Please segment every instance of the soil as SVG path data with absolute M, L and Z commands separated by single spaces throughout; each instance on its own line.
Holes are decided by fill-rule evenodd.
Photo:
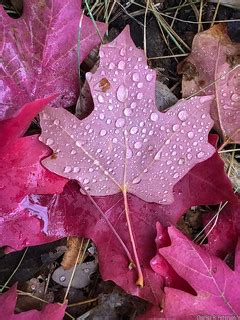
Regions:
M 193 4 L 176 8 L 185 1 L 175 0 L 151 1 L 158 5 L 158 10 L 169 16 L 175 16 L 178 20 L 163 16 L 167 23 L 172 26 L 184 45 L 178 41 L 178 46 L 165 31 L 166 42 L 165 42 L 154 14 L 149 11 L 146 16 L 146 45 L 149 65 L 157 70 L 159 80 L 168 86 L 177 98 L 181 98 L 181 77 L 177 73 L 177 65 L 184 57 L 159 58 L 159 57 L 185 54 L 189 53 L 194 35 L 198 32 L 198 25 L 185 21 L 195 22 L 199 4 L 193 5 L 194 1 L 188 1 Z M 68 297 L 68 303 L 73 304 L 81 301 L 90 300 L 90 302 L 70 307 L 66 310 L 73 318 L 86 319 L 134 319 L 146 309 L 147 303 L 140 299 L 126 294 L 112 282 L 102 282 L 100 272 L 96 269 L 90 276 L 88 284 L 82 288 L 71 288 Z M 60 265 L 66 248 L 66 238 L 52 243 L 29 248 L 23 260 L 8 285 L 18 282 L 18 288 L 23 291 L 28 292 L 49 302 L 62 302 L 65 294 L 66 288 L 52 280 L 51 275 Z M 146 2 L 139 0 L 129 6 L 130 1 L 122 1 L 116 3 L 110 17 L 109 34 L 106 41 L 115 37 L 126 25 L 130 25 L 131 35 L 137 47 L 143 48 L 145 10 Z M 202 227 L 202 219 L 205 211 L 203 208 L 188 210 L 177 226 L 185 233 L 193 238 Z M 20 261 L 24 251 L 4 254 L 3 247 L 0 252 L 0 284 L 4 284 L 12 274 Z M 44 304 L 37 300 L 27 296 L 19 296 L 16 311 L 28 310 L 34 308 L 40 309 Z M 227 7 L 220 6 L 215 20 L 227 20 L 240 19 L 240 10 Z M 16 18 L 21 14 L 21 1 L 2 1 L 9 13 Z M 236 22 L 227 22 L 229 36 L 235 41 L 240 41 L 240 21 Z M 216 4 L 204 3 L 202 21 L 212 21 L 215 12 Z M 97 59 L 97 55 L 92 54 L 82 65 L 83 80 L 84 82 L 84 72 L 92 68 Z M 89 251 L 84 262 L 97 259 L 97 254 L 92 255 Z M 103 20 L 103 14 L 100 10 L 97 17 Z M 211 23 L 204 23 L 202 28 L 207 29 Z M 31 128 L 31 133 L 38 128 L 33 124 Z M 93 243 L 89 242 L 88 249 L 93 247 Z M 67 315 L 64 319 L 70 319 Z M 71 109 L 75 111 L 75 106 Z

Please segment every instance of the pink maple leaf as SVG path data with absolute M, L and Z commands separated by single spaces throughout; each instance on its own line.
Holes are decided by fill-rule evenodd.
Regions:
M 50 1 L 44 2 L 25 0 L 23 15 L 18 19 L 13 19 L 9 17 L 2 7 L 0 7 L 0 25 L 2 32 L 2 42 L 1 51 L 2 61 L 1 76 L 2 82 L 0 119 L 11 117 L 18 110 L 26 103 L 38 98 L 46 97 L 56 92 L 61 92 L 61 95 L 54 101 L 54 105 L 59 107 L 61 106 L 65 107 L 75 103 L 78 95 L 78 64 L 77 53 L 78 33 L 79 25 L 82 13 L 80 0 L 56 1 Z M 99 43 L 100 39 L 91 20 L 84 16 L 82 22 L 82 26 L 80 38 L 80 62 L 84 59 L 93 47 Z M 104 34 L 107 25 L 98 22 L 98 27 L 101 34 Z
M 239 63 L 240 45 L 233 43 L 227 34 L 226 25 L 219 24 L 212 27 L 208 30 L 197 34 L 194 38 L 192 48 L 192 53 L 179 65 L 179 72 L 183 74 L 182 89 L 184 98 L 196 93 L 200 95 L 214 94 L 215 98 L 211 106 L 211 114 L 214 120 L 216 129 L 220 132 L 225 140 L 231 143 L 240 143 L 240 85 L 239 76 L 240 68 Z
M 1 312 L 0 319 L 5 320 L 44 320 L 48 319 L 55 320 L 62 320 L 64 316 L 65 308 L 66 310 L 66 305 L 54 304 L 48 304 L 40 311 L 36 310 L 32 310 L 24 312 L 17 314 L 14 313 L 15 306 L 17 298 L 17 285 L 13 285 L 6 293 L 0 294 L 0 300 Z
M 62 192 L 64 186 L 67 180 L 52 173 L 41 166 L 40 160 L 50 154 L 50 149 L 38 141 L 38 135 L 23 137 L 22 136 L 31 122 L 33 117 L 37 115 L 53 98 L 40 99 L 25 105 L 18 113 L 16 117 L 0 122 L 0 138 L 1 142 L 0 149 L 1 153 L 0 174 L 0 201 L 1 215 L 7 219 L 7 214 L 15 210 L 25 196 L 32 193 L 40 193 L 45 194 Z
M 164 313 L 166 318 L 185 319 L 196 319 L 196 316 L 207 316 L 211 315 L 220 316 L 240 316 L 240 310 L 239 300 L 240 290 L 238 285 L 240 276 L 239 261 L 239 244 L 236 250 L 235 263 L 235 271 L 231 270 L 222 260 L 212 255 L 207 251 L 186 238 L 183 234 L 174 227 L 169 227 L 168 231 L 170 236 L 171 244 L 169 247 L 162 248 L 158 250 L 179 275 L 189 283 L 196 292 L 196 296 L 186 292 L 171 288 L 165 288 Z
M 114 41 L 100 48 L 100 64 L 98 69 L 94 74 L 88 73 L 87 76 L 94 102 L 94 110 L 88 117 L 81 121 L 64 109 L 45 108 L 41 116 L 41 125 L 42 129 L 41 140 L 52 148 L 56 155 L 56 159 L 47 158 L 42 162 L 49 170 L 69 179 L 76 179 L 81 183 L 83 191 L 92 196 L 104 196 L 113 195 L 122 191 L 125 216 L 132 246 L 134 259 L 129 258 L 130 266 L 136 265 L 138 276 L 137 284 L 143 287 L 143 278 L 133 233 L 131 218 L 131 209 L 129 203 L 129 193 L 133 194 L 145 201 L 163 204 L 173 203 L 173 187 L 186 173 L 198 163 L 204 161 L 213 154 L 214 148 L 208 142 L 208 133 L 213 123 L 208 113 L 212 96 L 197 97 L 181 101 L 164 114 L 157 111 L 154 100 L 155 94 L 155 72 L 148 68 L 143 51 L 135 47 L 127 27 Z

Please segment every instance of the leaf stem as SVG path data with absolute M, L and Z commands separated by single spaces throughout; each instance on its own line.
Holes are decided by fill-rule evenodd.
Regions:
M 135 267 L 134 262 L 128 249 L 123 241 L 117 232 L 112 224 L 97 203 L 94 199 L 87 191 L 82 185 L 81 187 L 88 197 L 92 203 L 100 213 L 103 218 L 104 218 L 108 225 L 111 230 L 117 238 L 120 243 L 122 246 L 129 260 L 129 264 Z
M 133 251 L 136 264 L 136 266 L 138 274 L 138 278 L 136 282 L 136 284 L 142 288 L 143 288 L 144 284 L 143 274 L 141 268 L 138 256 L 135 242 L 132 228 L 130 219 L 128 202 L 127 197 L 127 192 L 125 188 L 124 188 L 122 192 L 123 192 L 124 202 L 125 212 L 127 223 L 128 228 Z

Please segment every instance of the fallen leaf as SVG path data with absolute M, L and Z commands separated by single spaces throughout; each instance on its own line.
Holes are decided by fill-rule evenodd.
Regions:
M 51 194 L 62 192 L 64 186 L 67 180 L 52 173 L 41 166 L 40 160 L 51 153 L 49 148 L 39 142 L 38 135 L 21 137 L 29 126 L 33 117 L 37 115 L 53 98 L 46 98 L 37 100 L 31 103 L 26 104 L 18 113 L 16 117 L 0 122 L 0 139 L 2 142 L 0 146 L 1 157 L 0 168 L 0 179 L 1 183 L 0 194 L 0 207 L 1 215 L 8 219 L 8 214 L 12 213 L 22 201 L 26 195 L 33 193 Z
M 215 123 L 215 127 L 229 143 L 240 143 L 240 82 L 239 78 L 240 68 L 239 61 L 240 49 L 240 44 L 233 43 L 227 34 L 225 25 L 219 24 L 212 27 L 208 30 L 197 34 L 194 38 L 192 48 L 192 53 L 178 66 L 178 71 L 183 74 L 182 89 L 183 97 L 187 97 L 196 94 L 200 95 L 215 94 L 215 99 L 211 106 L 211 114 Z
M 69 106 L 75 103 L 78 95 L 78 71 L 77 48 L 79 23 L 82 15 L 81 5 L 81 1 L 77 0 L 59 1 L 35 1 L 25 0 L 23 14 L 19 19 L 14 19 L 10 18 L 1 6 L 0 9 L 0 25 L 2 32 L 2 43 L 1 52 L 2 60 L 1 77 L 2 81 L 1 102 L 0 119 L 9 118 L 26 103 L 36 99 L 45 97 L 57 92 L 61 92 L 61 94 L 54 102 L 54 106 L 63 107 Z M 95 47 L 100 41 L 95 27 L 90 19 L 84 16 L 82 20 L 80 61 L 84 59 L 93 47 Z M 103 35 L 106 29 L 106 25 L 102 23 L 97 23 L 100 33 Z
M 183 291 L 171 288 L 165 288 L 164 312 L 166 318 L 185 319 L 196 319 L 197 316 L 201 315 L 205 316 L 210 315 L 220 316 L 225 315 L 226 317 L 233 316 L 240 316 L 240 311 L 239 298 L 240 290 L 238 285 L 240 276 L 239 269 L 240 264 L 239 245 L 236 250 L 235 263 L 235 271 L 231 270 L 224 262 L 188 239 L 179 231 L 173 227 L 169 227 L 168 231 L 171 241 L 171 245 L 165 248 L 161 248 L 159 251 L 168 262 L 180 276 L 188 282 L 196 292 L 196 295 L 192 295 Z
M 41 125 L 42 129 L 41 140 L 60 154 L 54 162 L 47 158 L 42 162 L 48 169 L 62 176 L 80 181 L 92 196 L 104 196 L 117 193 L 121 191 L 134 194 L 146 201 L 167 204 L 173 202 L 172 188 L 194 165 L 207 159 L 213 154 L 214 149 L 207 141 L 208 132 L 211 128 L 212 122 L 207 112 L 212 97 L 195 97 L 189 100 L 183 100 L 178 103 L 166 113 L 159 113 L 154 105 L 155 87 L 155 72 L 148 69 L 143 51 L 134 47 L 127 27 L 114 41 L 100 48 L 100 66 L 94 74 L 87 73 L 87 77 L 91 90 L 95 107 L 93 112 L 88 117 L 81 121 L 62 108 L 56 110 L 46 107 L 41 116 Z M 104 92 L 99 88 L 99 84 L 103 77 L 111 80 L 111 90 Z
M 0 295 L 1 314 L 0 319 L 5 320 L 43 320 L 47 319 L 56 320 L 62 320 L 64 316 L 65 308 L 66 310 L 66 305 L 54 304 L 46 304 L 46 305 L 41 311 L 35 310 L 28 311 L 17 314 L 14 314 L 14 311 L 17 298 L 17 290 L 16 292 L 17 286 L 15 285 L 12 287 L 6 292 Z

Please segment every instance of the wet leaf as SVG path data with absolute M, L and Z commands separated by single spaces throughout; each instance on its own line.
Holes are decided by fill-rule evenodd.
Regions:
M 214 149 L 207 141 L 208 133 L 213 123 L 208 114 L 208 110 L 212 97 L 195 97 L 189 100 L 183 100 L 178 103 L 166 113 L 159 113 L 154 103 L 155 91 L 155 72 L 147 67 L 143 51 L 135 48 L 127 27 L 114 42 L 102 46 L 100 52 L 100 66 L 94 74 L 88 73 L 87 77 L 95 105 L 94 110 L 87 118 L 81 121 L 65 110 L 46 108 L 41 116 L 41 123 L 42 131 L 41 140 L 59 154 L 55 162 L 48 158 L 42 162 L 48 169 L 62 176 L 78 180 L 91 195 L 100 196 L 115 194 L 122 190 L 136 195 L 146 201 L 167 204 L 173 202 L 172 188 L 194 165 L 207 159 L 213 154 Z M 110 83 L 110 88 L 104 93 L 101 88 L 101 81 L 106 78 Z
M 35 310 L 28 311 L 17 314 L 14 314 L 14 311 L 17 298 L 16 285 L 12 287 L 11 287 L 8 291 L 0 295 L 1 315 L 1 319 L 8 320 L 43 320 L 47 319 L 56 320 L 62 320 L 64 316 L 66 305 L 54 304 L 46 304 L 46 305 L 41 311 Z
M 81 1 L 77 0 L 59 1 L 35 1 L 25 0 L 23 14 L 19 19 L 13 19 L 9 17 L 2 7 L 0 7 L 0 25 L 2 32 L 2 64 L 1 73 L 2 82 L 0 119 L 9 118 L 26 103 L 38 98 L 46 97 L 56 92 L 61 92 L 61 95 L 54 101 L 54 105 L 66 107 L 75 103 L 78 95 L 78 79 L 77 46 L 78 31 L 80 19 L 82 14 L 81 7 Z M 93 48 L 101 41 L 92 22 L 89 18 L 84 17 L 82 22 L 80 54 L 81 62 Z M 105 33 L 106 25 L 102 23 L 97 23 L 101 34 Z
M 231 41 L 227 34 L 225 25 L 218 24 L 206 31 L 200 33 L 195 36 L 192 47 L 192 53 L 179 65 L 179 72 L 183 74 L 182 88 L 183 96 L 186 97 L 196 93 L 199 95 L 214 94 L 215 98 L 211 106 L 211 115 L 214 120 L 216 129 L 220 132 L 225 140 L 229 139 L 230 143 L 240 143 L 240 53 L 240 44 L 236 44 Z

